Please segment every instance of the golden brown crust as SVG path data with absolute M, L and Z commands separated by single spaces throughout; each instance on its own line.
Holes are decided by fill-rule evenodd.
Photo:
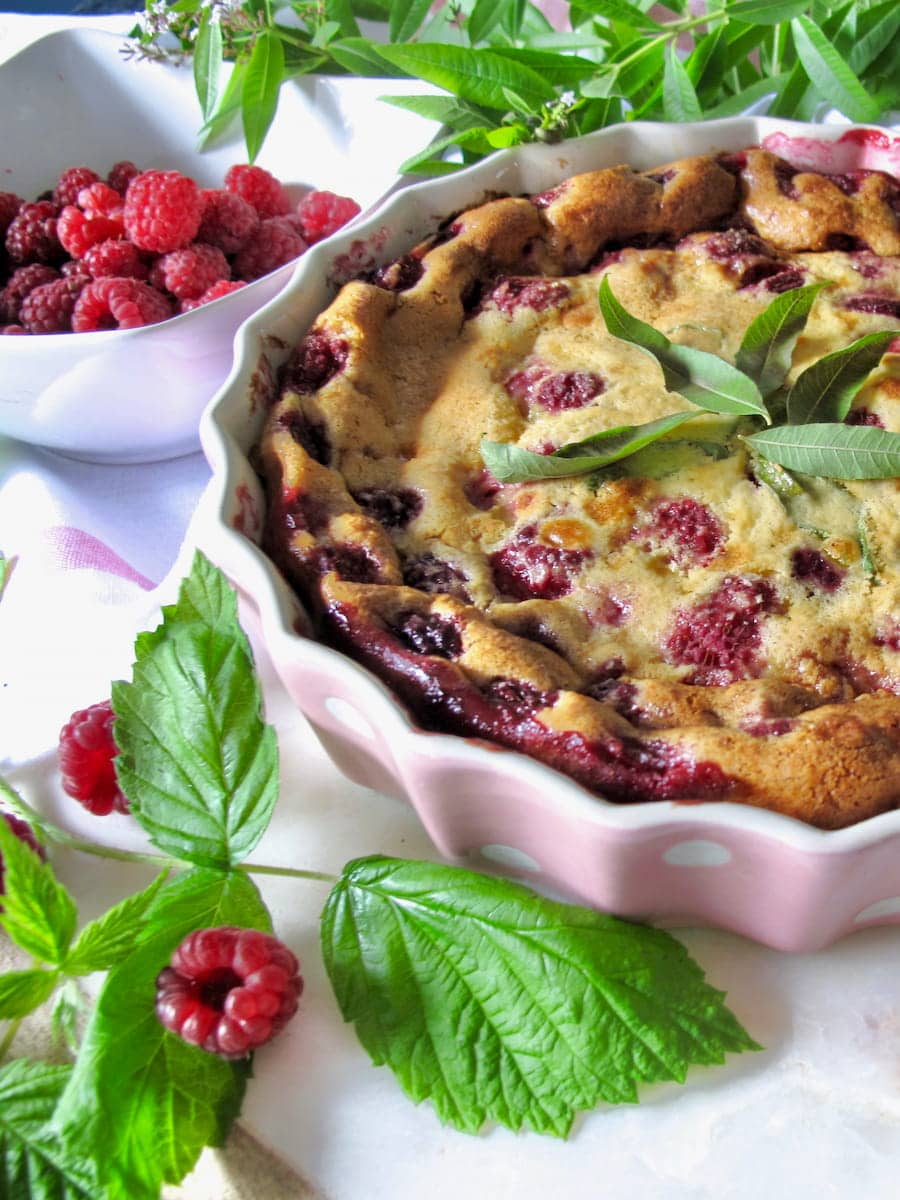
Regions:
M 810 479 L 790 509 L 755 477 L 745 447 L 722 417 L 699 417 L 638 469 L 501 488 L 483 472 L 479 446 L 484 438 L 538 449 L 688 408 L 643 352 L 606 334 L 595 305 L 601 272 L 628 309 L 677 340 L 734 360 L 744 328 L 779 292 L 809 282 L 827 282 L 795 351 L 793 373 L 864 332 L 898 325 L 888 306 L 870 298 L 900 295 L 900 236 L 890 180 L 873 172 L 846 183 L 792 170 L 764 150 L 750 149 L 737 163 L 697 157 L 641 173 L 622 166 L 578 176 L 539 197 L 496 199 L 460 215 L 390 276 L 398 290 L 375 281 L 349 283 L 316 324 L 290 364 L 258 451 L 269 494 L 268 547 L 318 617 L 322 634 L 384 675 L 424 723 L 522 748 L 613 799 L 728 799 L 781 811 L 826 829 L 847 825 L 900 804 L 900 537 L 897 480 L 830 484 Z M 854 401 L 858 419 L 900 432 L 900 383 L 890 354 Z M 860 521 L 878 560 L 877 587 L 860 549 Z

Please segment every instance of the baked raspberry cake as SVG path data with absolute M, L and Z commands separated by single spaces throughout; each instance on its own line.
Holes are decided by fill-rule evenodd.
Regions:
M 450 220 L 435 237 L 368 277 L 347 284 L 290 357 L 256 454 L 268 493 L 266 549 L 305 601 L 320 635 L 389 682 L 423 727 L 477 737 L 535 756 L 611 801 L 727 800 L 774 809 L 827 829 L 841 827 L 897 806 L 900 796 L 900 534 L 897 479 L 775 478 L 741 436 L 755 428 L 740 417 L 703 411 L 644 450 L 587 475 L 503 483 L 485 469 L 483 443 L 506 443 L 543 454 L 598 433 L 694 410 L 665 380 L 653 357 L 609 332 L 598 307 L 598 287 L 605 278 L 621 305 L 672 341 L 734 361 L 748 325 L 779 295 L 823 282 L 794 349 L 789 378 L 865 334 L 900 327 L 900 186 L 884 173 L 860 171 L 839 176 L 800 172 L 759 147 L 738 154 L 696 157 L 640 173 L 623 166 L 580 175 L 539 196 L 495 198 Z M 900 360 L 889 348 L 853 398 L 845 423 L 900 432 Z

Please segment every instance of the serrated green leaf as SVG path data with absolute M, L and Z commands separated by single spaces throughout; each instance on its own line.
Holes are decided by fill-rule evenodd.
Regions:
M 107 1192 L 91 1175 L 86 1164 L 76 1157 L 66 1155 L 47 1131 L 48 1122 L 71 1073 L 70 1066 L 56 1066 L 17 1059 L 0 1068 L 0 1196 L 13 1200 L 107 1200 Z
M 386 77 L 401 78 L 406 74 L 386 61 L 378 52 L 376 43 L 366 37 L 337 39 L 330 43 L 328 49 L 330 55 L 342 68 L 352 74 L 364 77 Z
M 896 38 L 900 30 L 900 7 L 895 0 L 886 0 L 858 17 L 858 32 L 852 41 L 847 60 L 851 69 L 858 74 L 863 74 L 887 47 L 896 44 Z
M 46 1001 L 53 991 L 59 979 L 58 972 L 34 968 L 0 974 L 0 1019 L 15 1019 L 25 1016 Z
M 144 890 L 126 898 L 83 928 L 65 960 L 64 969 L 68 975 L 83 975 L 112 968 L 129 955 L 145 925 L 147 913 L 168 875 L 163 872 Z
M 660 24 L 637 6 L 625 0 L 580 0 L 578 7 L 581 11 L 604 17 L 623 24 L 637 30 L 652 30 L 660 28 Z
M 759 416 L 769 422 L 769 415 L 755 382 L 721 358 L 689 347 L 672 343 L 661 332 L 630 314 L 614 296 L 608 279 L 605 275 L 599 288 L 599 303 L 608 331 L 614 336 L 631 343 L 655 359 L 662 371 L 667 388 L 680 394 L 697 406 L 711 412 Z
M 704 118 L 709 120 L 738 115 L 746 111 L 752 103 L 753 104 L 767 96 L 777 97 L 789 78 L 788 73 L 782 73 L 758 80 L 748 87 L 705 110 Z
M 701 107 L 691 79 L 679 57 L 674 43 L 670 43 L 666 50 L 663 84 L 663 101 L 666 120 L 673 122 L 684 122 L 700 120 L 702 113 Z
M 879 363 L 888 345 L 897 335 L 897 330 L 887 330 L 873 333 L 858 339 L 849 346 L 824 356 L 807 368 L 796 380 L 787 397 L 787 419 L 792 424 L 803 424 L 841 421 L 846 417 L 854 398 L 871 372 Z
M 284 75 L 284 50 L 280 38 L 272 32 L 264 32 L 258 36 L 247 64 L 243 83 L 241 108 L 244 137 L 249 163 L 254 162 L 262 146 L 277 110 L 280 88 Z
M 505 110 L 507 106 L 503 88 L 512 88 L 531 103 L 540 104 L 555 99 L 555 89 L 537 72 L 487 50 L 437 44 L 414 44 L 405 46 L 393 45 L 379 47 L 379 53 L 390 63 L 411 75 L 416 76 L 466 100 L 492 108 Z
M 215 110 L 218 97 L 220 72 L 223 61 L 223 47 L 221 25 L 218 19 L 213 19 L 212 9 L 205 9 L 201 17 L 193 52 L 193 75 L 196 93 L 199 101 L 204 122 L 208 121 Z
M 737 367 L 755 379 L 763 396 L 767 396 L 784 382 L 789 370 L 798 337 L 805 327 L 808 316 L 817 296 L 825 284 L 820 283 L 790 290 L 779 295 L 750 324 L 745 331 L 736 359 Z
M 157 1200 L 163 1183 L 178 1183 L 191 1168 L 205 1145 L 221 1145 L 239 1111 L 250 1068 L 249 1061 L 228 1062 L 187 1044 L 163 1029 L 154 1012 L 155 979 L 181 940 L 194 929 L 230 925 L 269 929 L 269 917 L 252 881 L 244 873 L 196 870 L 166 884 L 152 904 L 146 932 L 132 954 L 110 972 L 99 995 L 74 1070 L 61 1097 L 50 1127 L 67 1156 L 93 1165 L 98 1179 L 115 1182 L 110 1200 Z
M 56 878 L 51 865 L 43 861 L 37 853 L 14 834 L 5 820 L 0 819 L 0 857 L 4 870 L 4 889 L 0 925 L 20 948 L 41 962 L 58 965 L 66 955 L 77 922 L 77 910 L 72 896 Z
M 237 621 L 236 596 L 219 571 L 198 554 L 181 590 L 178 603 L 165 609 L 161 628 L 138 639 L 132 683 L 115 682 L 112 689 L 116 741 L 120 752 L 115 763 L 120 784 L 130 801 L 132 814 L 161 850 L 201 865 L 222 866 L 239 862 L 254 848 L 268 823 L 277 795 L 278 756 L 274 732 L 262 719 L 262 698 L 247 640 Z
M 392 0 L 390 8 L 388 29 L 390 42 L 404 42 L 410 39 L 419 29 L 431 6 L 431 0 Z
M 892 478 L 900 476 L 900 435 L 873 427 L 824 423 L 782 426 L 750 436 L 745 439 L 754 450 L 792 471 L 838 479 L 863 479 Z
M 454 123 L 467 112 L 456 98 L 444 95 L 420 96 L 383 95 L 378 97 L 379 100 L 441 124 L 448 125 Z
M 442 1120 L 472 1133 L 488 1122 L 566 1137 L 576 1113 L 602 1102 L 634 1102 L 638 1084 L 663 1079 L 683 1080 L 691 1064 L 721 1062 L 726 1054 L 756 1047 L 676 939 L 661 931 L 627 923 L 585 908 L 546 900 L 509 881 L 437 864 L 406 862 L 377 856 L 349 863 L 327 900 L 321 923 L 322 950 L 328 974 L 344 1019 L 354 1023 L 360 1040 L 375 1063 L 388 1065 L 412 1100 L 430 1099 Z
M 486 440 L 481 442 L 480 451 L 485 467 L 502 483 L 558 478 L 590 473 L 635 453 L 697 415 L 691 412 L 681 412 L 639 425 L 620 426 L 563 446 L 550 455 L 535 453 L 514 445 Z
M 806 12 L 809 7 L 808 0 L 737 0 L 737 2 L 728 5 L 727 14 L 729 20 L 756 25 L 778 25 Z
M 879 105 L 867 92 L 855 73 L 832 45 L 819 27 L 808 16 L 797 16 L 790 22 L 798 55 L 808 76 L 820 93 L 850 120 L 864 123 L 876 121 L 879 115 Z
M 572 54 L 559 54 L 529 47 L 515 47 L 497 46 L 492 48 L 492 54 L 522 65 L 539 73 L 555 88 L 575 88 L 582 81 L 592 76 L 596 70 L 596 63 Z

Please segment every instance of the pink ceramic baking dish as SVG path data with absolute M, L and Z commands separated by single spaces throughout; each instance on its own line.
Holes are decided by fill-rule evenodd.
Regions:
M 479 741 L 421 731 L 384 683 L 350 659 L 303 635 L 307 623 L 299 601 L 258 547 L 265 501 L 249 457 L 281 362 L 334 294 L 336 283 L 365 268 L 390 261 L 437 228 L 442 217 L 476 203 L 488 192 L 541 192 L 573 173 L 622 162 L 646 169 L 680 157 L 761 143 L 796 164 L 840 173 L 863 167 L 900 174 L 900 140 L 886 132 L 745 117 L 700 125 L 624 125 L 557 146 L 531 146 L 505 151 L 456 175 L 399 190 L 351 233 L 330 240 L 304 257 L 285 291 L 248 321 L 238 333 L 233 373 L 201 418 L 201 440 L 213 472 L 206 549 L 257 608 L 266 645 L 292 698 L 311 723 L 338 768 L 357 782 L 409 800 L 440 853 L 453 860 L 499 865 L 504 871 L 623 916 L 666 924 L 712 924 L 791 952 L 817 949 L 861 927 L 900 922 L 900 810 L 840 831 L 827 833 L 775 813 L 727 802 L 611 804 L 588 792 L 570 779 L 523 755 Z

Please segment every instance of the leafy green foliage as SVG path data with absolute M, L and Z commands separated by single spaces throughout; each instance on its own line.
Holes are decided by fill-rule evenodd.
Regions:
M 900 435 L 872 427 L 826 423 L 781 426 L 746 437 L 747 443 L 761 454 L 791 471 L 837 479 L 890 478 L 900 476 Z
M 76 976 L 109 969 L 124 960 L 132 952 L 135 942 L 144 929 L 148 912 L 157 894 L 168 877 L 163 872 L 146 889 L 128 897 L 108 910 L 100 917 L 86 925 L 81 931 L 65 961 L 66 974 Z
M 0 819 L 0 854 L 4 867 L 4 889 L 0 925 L 17 946 L 41 962 L 57 965 L 64 960 L 74 933 L 77 919 L 77 910 L 71 895 L 56 878 L 50 865 L 44 862 L 36 852 L 12 833 L 6 821 Z
M 193 1166 L 203 1146 L 220 1144 L 240 1107 L 249 1072 L 249 1062 L 227 1062 L 187 1044 L 165 1031 L 154 1013 L 155 979 L 182 938 L 194 929 L 229 924 L 270 930 L 269 916 L 252 881 L 242 872 L 197 869 L 165 884 L 150 906 L 146 927 L 136 947 L 107 976 L 88 1027 L 80 1055 L 60 1099 L 51 1127 L 65 1152 L 90 1163 L 96 1181 L 110 1186 L 110 1200 L 157 1200 L 163 1183 L 179 1181 Z
M 804 327 L 813 304 L 824 284 L 815 284 L 789 290 L 776 297 L 747 327 L 738 352 L 736 362 L 738 369 L 756 379 L 762 395 L 767 397 L 784 383 L 789 370 L 797 340 Z
M 165 609 L 160 628 L 137 639 L 133 681 L 113 684 L 112 699 L 117 718 L 114 735 L 121 751 L 116 764 L 120 783 L 131 804 L 133 814 L 161 850 L 201 865 L 223 866 L 236 864 L 254 848 L 268 823 L 277 795 L 277 751 L 274 732 L 262 719 L 260 693 L 250 650 L 238 623 L 235 595 L 220 574 L 198 553 L 176 605 Z
M 678 942 L 664 932 L 623 922 L 591 910 L 542 899 L 517 884 L 451 867 L 375 856 L 349 863 L 327 901 L 321 924 L 323 956 L 341 1011 L 376 1064 L 388 1064 L 413 1100 L 431 1099 L 443 1121 L 474 1133 L 487 1121 L 565 1137 L 577 1112 L 605 1103 L 634 1102 L 638 1083 L 684 1078 L 691 1064 L 722 1062 L 726 1053 L 757 1048 Z
M 259 149 L 274 116 L 278 89 L 290 78 L 309 71 L 370 76 L 406 74 L 485 107 L 481 138 L 472 138 L 467 118 L 460 112 L 445 122 L 429 148 L 407 160 L 406 171 L 434 175 L 474 161 L 500 146 L 533 140 L 556 140 L 601 128 L 626 118 L 679 121 L 734 114 L 767 98 L 772 114 L 807 119 L 822 106 L 836 106 L 850 119 L 872 122 L 898 102 L 896 38 L 900 25 L 900 9 L 893 0 L 814 4 L 799 0 L 722 0 L 698 16 L 676 2 L 657 20 L 636 0 L 581 0 L 568 6 L 571 30 L 554 30 L 534 5 L 523 0 L 464 0 L 433 13 L 427 0 L 340 0 L 282 8 L 249 0 L 211 10 L 198 0 L 180 0 L 164 19 L 158 15 L 133 31 L 140 54 L 165 58 L 173 41 L 181 53 L 195 56 L 195 77 L 206 131 L 213 131 L 240 111 L 251 160 Z M 357 19 L 381 21 L 378 38 L 362 37 Z M 226 61 L 238 67 L 223 92 L 218 81 Z M 510 93 L 526 99 L 526 108 L 510 103 Z
M 877 366 L 889 343 L 897 337 L 897 330 L 886 330 L 863 336 L 848 346 L 824 356 L 804 371 L 798 378 L 787 396 L 787 416 L 791 424 L 804 424 L 827 421 L 841 422 L 847 416 L 853 399 L 873 369 Z

